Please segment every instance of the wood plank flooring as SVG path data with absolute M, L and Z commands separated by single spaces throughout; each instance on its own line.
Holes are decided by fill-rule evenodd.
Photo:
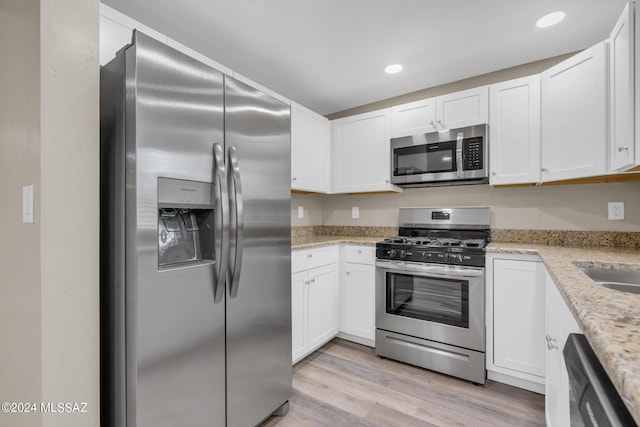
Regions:
M 492 381 L 483 386 L 475 386 L 469 382 L 390 360 L 376 357 L 373 349 L 341 339 L 335 339 L 293 367 L 293 392 L 289 412 L 283 417 L 271 417 L 261 427 L 278 426 L 282 427 L 403 426 L 544 426 L 544 396 Z

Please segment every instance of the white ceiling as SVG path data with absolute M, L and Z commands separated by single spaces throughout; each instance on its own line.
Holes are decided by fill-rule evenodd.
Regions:
M 627 0 L 287 0 L 103 0 L 105 4 L 198 51 L 245 76 L 321 114 L 327 114 L 477 75 L 582 49 L 607 38 Z M 567 18 L 556 27 L 538 29 L 533 24 L 542 14 L 559 9 L 567 11 Z M 390 63 L 404 64 L 404 71 L 395 75 L 385 75 L 383 68 Z

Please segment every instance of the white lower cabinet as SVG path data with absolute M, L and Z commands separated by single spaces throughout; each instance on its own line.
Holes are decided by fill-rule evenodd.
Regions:
M 308 298 L 307 281 L 308 283 L 308 272 L 305 271 L 292 274 L 292 290 L 291 294 L 292 304 L 292 359 L 294 364 L 307 354 L 309 346 L 308 343 L 308 318 L 307 314 Z
M 551 276 L 546 272 L 545 277 L 545 297 L 546 301 L 545 320 L 546 327 L 545 346 L 546 379 L 545 394 L 545 411 L 546 425 L 550 427 L 562 427 L 570 425 L 569 380 L 567 371 L 562 352 L 567 338 L 570 333 L 582 333 L 581 329 L 557 288 Z
M 339 288 L 338 265 L 334 264 L 309 271 L 308 290 L 308 317 L 309 351 L 313 351 L 337 335 L 339 328 Z
M 373 347 L 375 338 L 375 247 L 369 246 L 347 245 L 343 247 L 343 262 L 341 286 L 341 314 L 340 329 L 342 337 Z
M 292 361 L 295 363 L 337 335 L 339 330 L 339 257 L 338 246 L 331 246 L 314 249 L 295 251 L 292 254 Z
M 537 256 L 501 254 L 488 254 L 487 259 L 487 372 L 488 378 L 540 393 L 544 393 L 545 375 L 545 356 L 544 352 L 545 326 L 545 267 Z

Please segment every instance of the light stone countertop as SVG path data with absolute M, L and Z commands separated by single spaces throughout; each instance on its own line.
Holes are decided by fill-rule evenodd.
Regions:
M 580 271 L 578 267 L 614 268 L 630 270 L 640 270 L 640 251 L 629 249 L 559 247 L 522 243 L 513 243 L 491 242 L 487 248 L 487 253 L 499 253 L 536 255 L 540 257 L 574 315 L 592 347 L 635 420 L 640 424 L 640 295 L 612 290 L 600 286 Z
M 314 235 L 310 236 L 296 236 L 292 237 L 292 250 L 313 248 L 336 244 L 345 244 L 368 245 L 374 246 L 377 242 L 381 241 L 386 237 L 380 236 L 370 236 L 366 237 L 356 236 L 344 236 L 322 235 Z

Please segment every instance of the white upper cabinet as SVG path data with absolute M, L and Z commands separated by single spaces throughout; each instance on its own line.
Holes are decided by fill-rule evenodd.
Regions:
M 329 160 L 330 132 L 329 120 L 293 102 L 291 106 L 291 189 L 296 190 L 323 193 L 328 193 L 330 188 Z
M 541 180 L 544 182 L 579 178 L 606 174 L 607 170 L 607 64 L 606 42 L 601 42 L 544 71 L 541 75 L 542 123 Z
M 489 96 L 490 112 L 489 116 L 490 146 L 490 185 L 498 185 L 532 183 L 540 182 L 540 75 L 526 77 L 491 85 L 489 89 Z
M 427 99 L 391 107 L 391 137 L 398 137 L 481 124 L 488 122 L 488 86 L 484 86 Z
M 450 129 L 486 123 L 488 122 L 488 86 L 484 86 L 436 97 L 436 130 Z
M 435 98 L 426 99 L 391 107 L 391 137 L 393 138 L 431 132 L 435 131 Z
M 634 8 L 633 3 L 628 3 L 610 35 L 609 42 L 609 73 L 610 79 L 609 93 L 610 99 L 609 114 L 610 124 L 609 147 L 609 168 L 610 172 L 623 171 L 636 164 L 636 154 L 634 136 L 634 17 Z
M 333 165 L 333 190 L 337 193 L 349 193 L 391 191 L 401 191 L 399 188 L 390 184 L 390 108 L 352 116 L 331 121 Z

